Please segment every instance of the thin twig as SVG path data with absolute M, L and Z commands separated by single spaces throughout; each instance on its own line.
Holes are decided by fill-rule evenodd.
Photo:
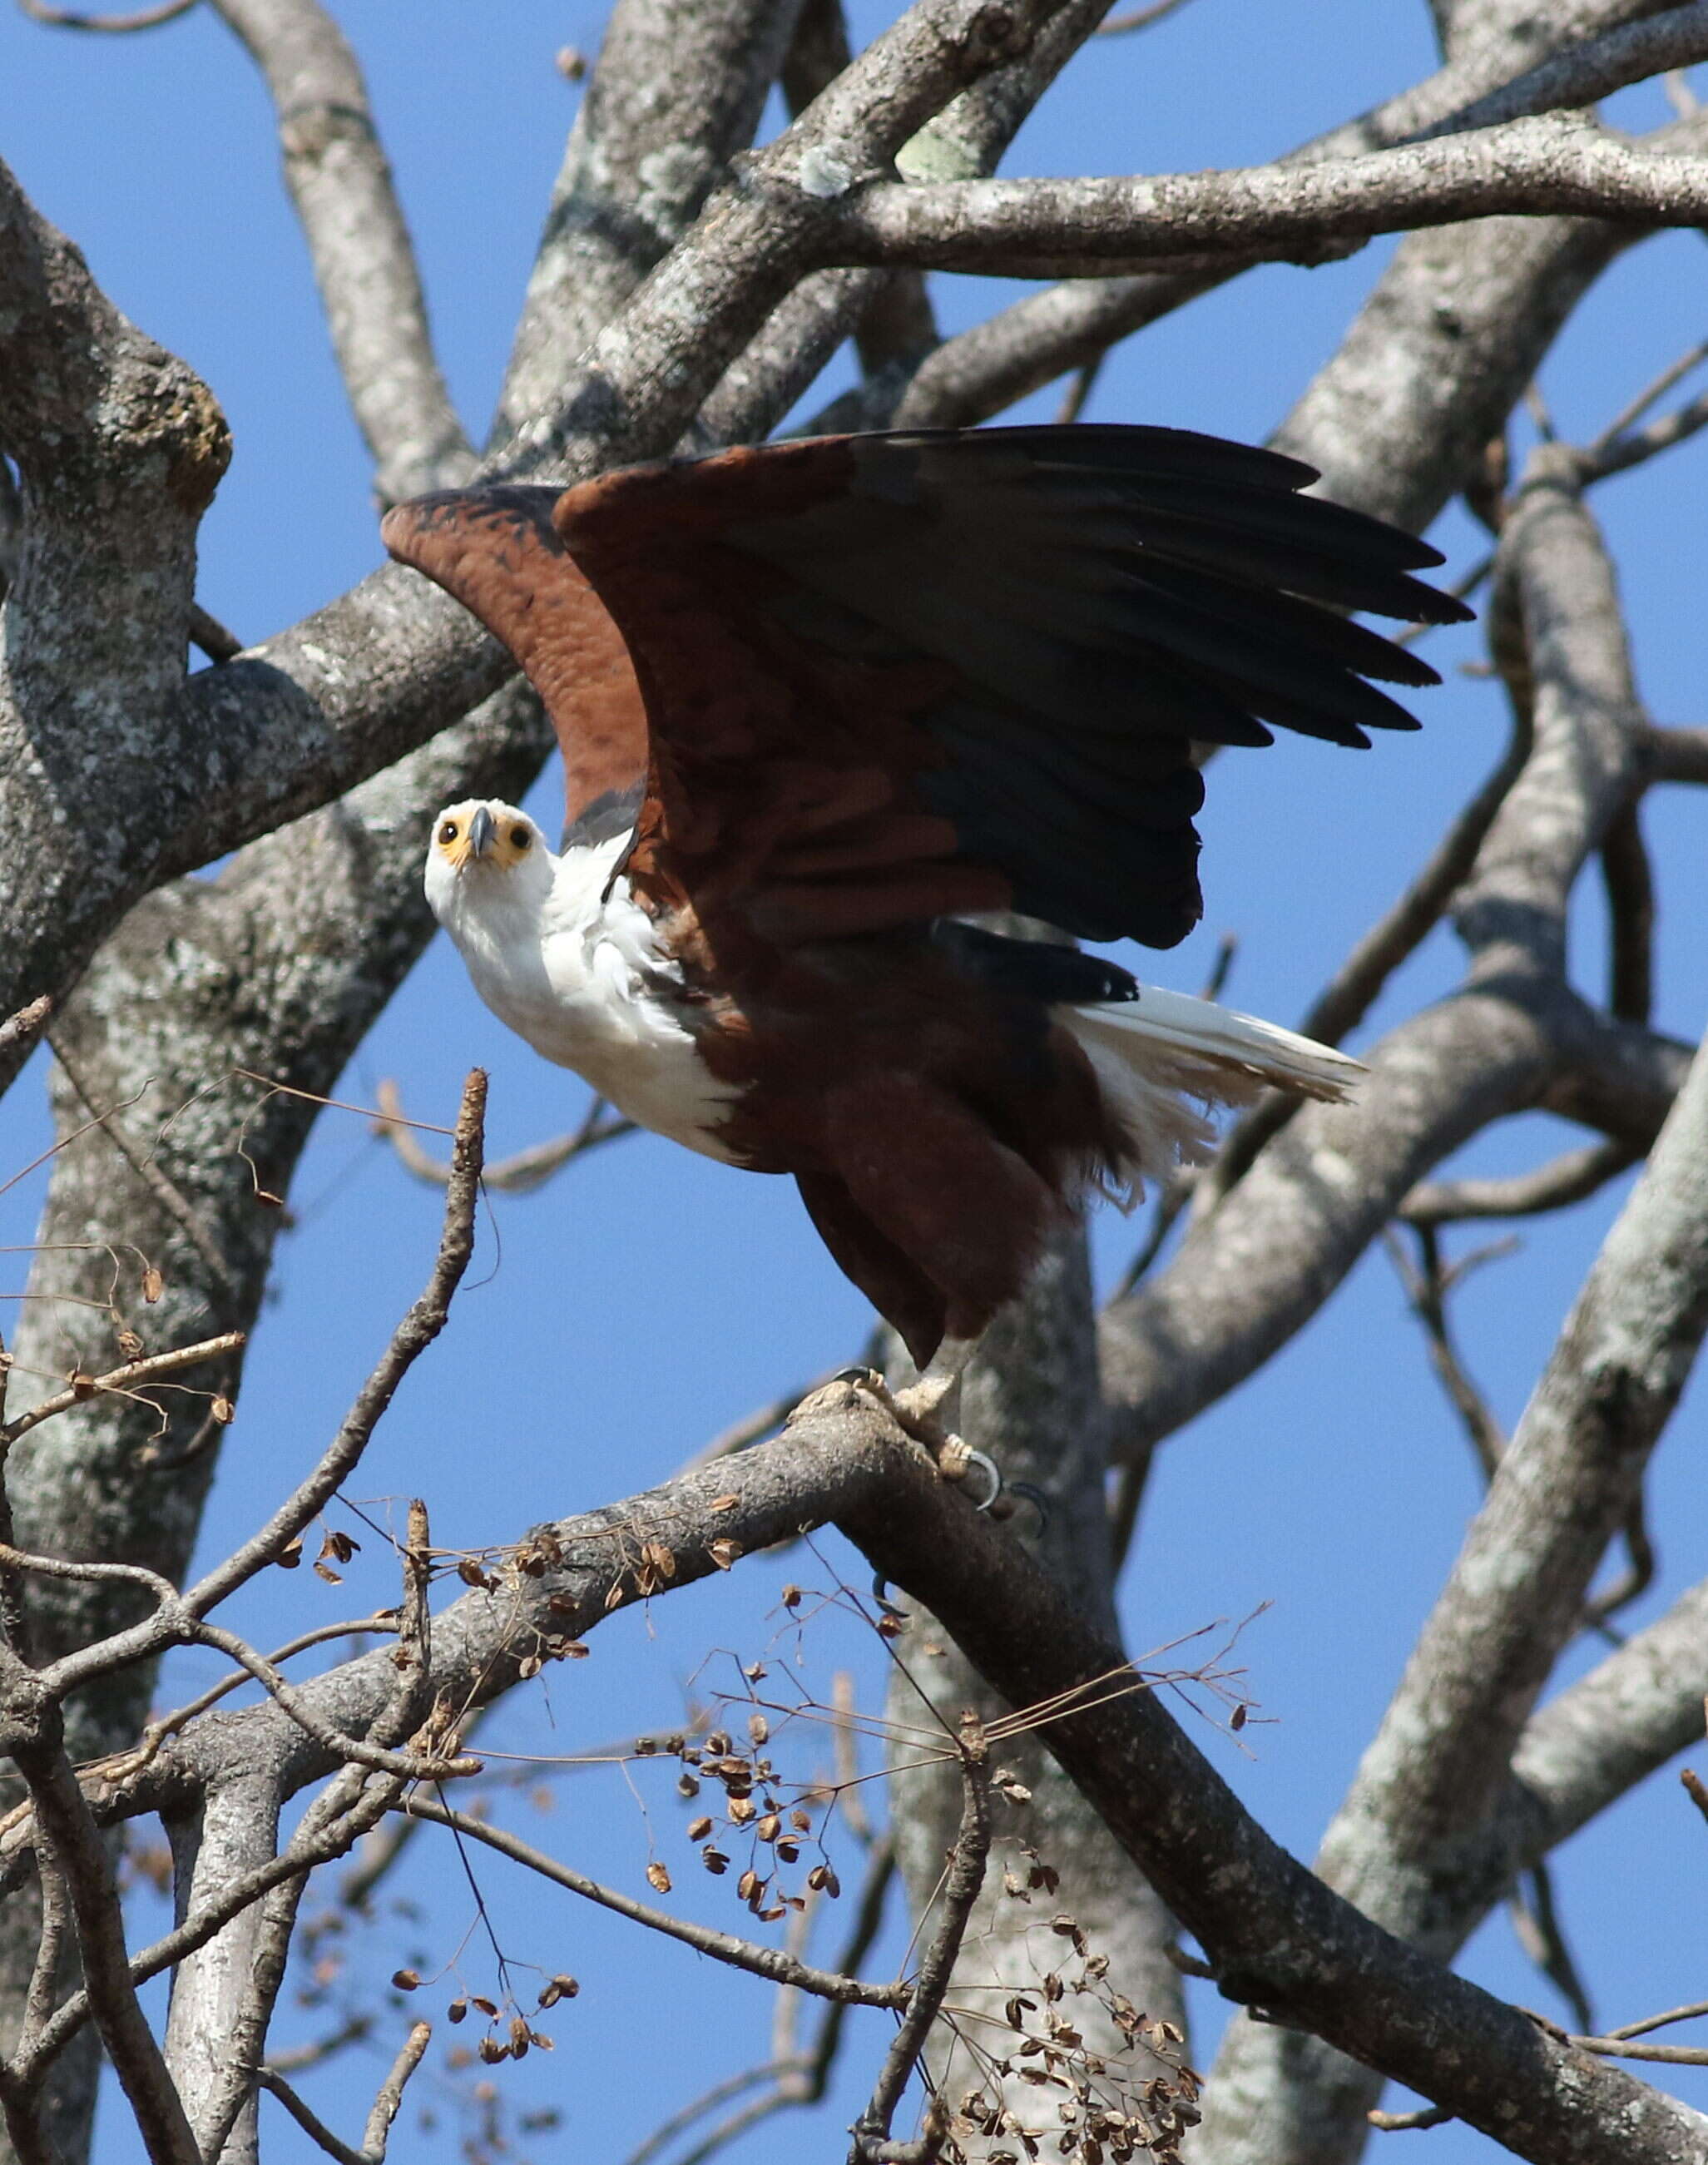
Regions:
M 910 2004 L 910 1988 L 904 1983 L 875 1983 L 823 1970 L 772 1948 L 711 1928 L 692 1924 L 591 1879 L 507 1832 L 418 1794 L 399 1809 L 482 1843 L 566 1888 L 713 1957 L 779 1984 L 788 1984 L 821 1998 L 851 2004 L 904 2009 Z
M 140 1386 L 241 1349 L 247 1341 L 245 1332 L 233 1330 L 182 1348 L 130 1362 L 98 1377 L 81 1377 L 67 1389 L 45 1400 L 0 1430 L 0 1455 L 31 1429 L 100 1393 L 116 1391 L 133 1395 Z
M 3 1020 L 0 1020 L 0 1051 L 4 1051 L 33 1037 L 42 1030 L 52 1014 L 54 1003 L 50 996 L 42 995 Z
M 1680 2065 L 1708 2066 L 1708 2047 L 1685 2047 L 1643 2045 L 1625 2041 L 1614 2036 L 1574 2036 L 1568 2041 L 1579 2049 L 1604 2057 L 1624 2058 Z
M 267 2065 L 274 2070 L 287 2075 L 311 2069 L 331 2058 L 351 2045 L 365 2041 L 373 2031 L 374 2015 L 365 2012 L 355 2015 L 325 2036 L 280 2051 Z
M 1403 2113 L 1390 2113 L 1373 2109 L 1366 2115 L 1367 2122 L 1372 2128 L 1384 2131 L 1405 2131 L 1426 2130 L 1447 2124 L 1457 2116 L 1444 2107 L 1432 2106 Z
M 745 2069 L 715 2083 L 660 2123 L 623 2162 L 623 2165 L 648 2165 L 680 2135 L 710 2112 L 762 2083 L 778 2080 L 792 2063 L 772 2062 Z
M 1069 425 L 1079 422 L 1101 369 L 1105 356 L 1100 355 L 1073 374 L 1054 419 L 1058 425 Z
M 56 1059 L 78 1099 L 98 1121 L 101 1130 L 166 1211 L 183 1229 L 208 1272 L 215 1289 L 229 1300 L 235 1290 L 227 1262 L 211 1231 L 182 1193 L 150 1156 L 138 1149 L 121 1127 L 113 1111 L 100 1113 L 91 1084 L 67 1047 L 63 1032 L 54 1032 L 49 1037 Z
M 377 2165 L 386 2156 L 390 2131 L 401 2104 L 403 2089 L 420 2062 L 432 2034 L 430 2024 L 419 2020 L 412 2028 L 374 2102 L 365 2129 L 364 2155 Z
M 297 1690 L 266 1658 L 234 1633 L 198 1619 L 188 1636 L 192 1642 L 211 1646 L 240 1664 L 261 1683 L 288 1717 L 335 1757 L 411 1782 L 442 1780 L 480 1773 L 482 1762 L 472 1757 L 393 1751 L 341 1731 L 320 1716 L 311 1700 Z M 426 1665 L 412 1657 L 409 1667 L 424 1672 Z
M 1580 471 L 1584 484 L 1591 484 L 1630 469 L 1678 445 L 1708 424 L 1708 392 L 1643 427 L 1602 446 L 1597 453 L 1584 452 L 1580 457 Z
M 199 604 L 192 604 L 187 627 L 190 639 L 216 666 L 234 659 L 245 651 L 243 642 Z
M 1614 1615 L 1646 1593 L 1654 1579 L 1658 1563 L 1647 1527 L 1645 1498 L 1640 1488 L 1621 1530 L 1629 1560 L 1627 1567 L 1606 1590 L 1585 1604 L 1584 1619 L 1585 1628 L 1600 1630 L 1616 1642 L 1618 1635 L 1605 1630 L 1608 1622 Z
M 1708 358 L 1708 340 L 1695 345 L 1662 371 L 1624 407 L 1587 448 L 1586 456 L 1593 461 L 1600 458 L 1621 438 L 1624 436 L 1663 395 Z
M 372 2165 L 366 2154 L 345 2143 L 317 2115 L 277 2068 L 265 2065 L 256 2072 L 256 2083 L 276 2098 L 314 2142 L 340 2165 Z
M 611 1111 L 604 1099 L 595 1096 L 578 1128 L 567 1134 L 524 1149 L 484 1167 L 482 1182 L 488 1190 L 525 1193 L 538 1188 L 567 1165 L 604 1143 L 635 1131 L 636 1123 Z M 376 1131 L 387 1139 L 403 1168 L 424 1183 L 443 1188 L 451 1177 L 451 1165 L 425 1150 L 415 1139 L 415 1125 L 404 1119 L 400 1093 L 394 1081 L 384 1077 L 376 1091 L 382 1117 L 375 1122 Z
M 1140 7 L 1125 14 L 1110 17 L 1093 33 L 1093 36 L 1105 37 L 1123 36 L 1150 27 L 1177 12 L 1187 3 L 1187 0 L 1150 0 L 1150 4 Z
M 874 2085 L 871 2099 L 854 2125 L 849 2165 L 875 2165 L 890 2148 L 891 2122 L 941 2009 L 973 1910 L 983 1884 L 990 1839 L 987 1746 L 983 1731 L 969 1720 L 957 1739 L 963 1789 L 962 1815 L 942 1888 L 943 1913 L 936 1931 L 920 1962 L 911 1998 Z M 929 2130 L 918 2153 L 922 2165 L 936 2156 L 938 2146 Z
M 19 10 L 32 19 L 48 25 L 84 31 L 119 34 L 145 30 L 167 23 L 191 11 L 199 0 L 160 0 L 160 4 L 126 15 L 87 13 L 47 5 L 47 0 L 18 0 Z
M 1594 2031 L 1594 2015 L 1588 1992 L 1564 1935 L 1554 1899 L 1552 1876 L 1546 1861 L 1539 1858 L 1521 1877 L 1508 1903 L 1516 1936 L 1523 1951 L 1568 2001 L 1573 2015 L 1585 2032 Z
M 1627 2040 L 1645 2035 L 1655 2030 L 1683 2020 L 1697 2019 L 1708 2015 L 1708 2000 L 1684 2004 L 1616 2028 L 1604 2033 L 1610 2040 Z
M 1653 944 L 1655 915 L 1653 875 L 1641 827 L 1637 800 L 1632 798 L 1610 822 L 1601 840 L 1600 859 L 1610 919 L 1610 972 L 1609 1010 L 1615 1017 L 1647 1025 L 1653 1003 Z
M 677 1471 L 683 1473 L 746 1449 L 780 1427 L 796 1407 L 818 1390 L 826 1387 L 841 1371 L 829 1369 L 805 1386 L 789 1390 L 741 1418 L 710 1438 Z
M 185 1597 L 187 1608 L 202 1615 L 268 1565 L 300 1534 L 359 1462 L 376 1426 L 413 1363 L 439 1335 L 448 1319 L 450 1304 L 472 1254 L 475 1217 L 480 1184 L 487 1076 L 477 1068 L 467 1077 L 459 1114 L 440 1247 L 428 1286 L 407 1313 L 318 1467 L 261 1530 L 206 1575 Z
M 1415 1229 L 1421 1261 L 1415 1265 L 1393 1233 L 1384 1235 L 1384 1243 L 1401 1282 L 1409 1304 L 1425 1330 L 1431 1363 L 1471 1442 L 1485 1480 L 1492 1479 L 1506 1447 L 1506 1435 L 1465 1367 L 1452 1341 L 1445 1306 L 1450 1277 L 1442 1268 L 1436 1231 L 1428 1225 Z
M 122 1766 L 128 1773 L 145 1763 L 163 1742 L 250 1679 L 249 1672 L 240 1665 L 191 1701 L 149 1723 L 134 1746 L 83 1766 L 80 1773 L 108 1773 Z M 325 1625 L 300 1635 L 266 1657 L 269 1663 L 276 1666 L 301 1652 L 331 1641 L 371 1633 L 390 1636 L 399 1629 L 396 1613 L 379 1612 L 367 1617 Z
M 1421 1183 L 1403 1198 L 1395 1215 L 1419 1230 L 1468 1219 L 1536 1215 L 1564 1208 L 1588 1198 L 1637 1162 L 1638 1154 L 1622 1143 L 1607 1140 L 1561 1154 L 1532 1172 L 1516 1176 Z
M 832 1723 L 831 1741 L 842 1821 L 857 1840 L 869 1846 L 873 1840 L 873 1830 L 863 1802 L 858 1753 L 858 1730 L 855 1723 L 856 1698 L 853 1676 L 847 1669 L 838 1669 L 833 1675 L 831 1688 Z

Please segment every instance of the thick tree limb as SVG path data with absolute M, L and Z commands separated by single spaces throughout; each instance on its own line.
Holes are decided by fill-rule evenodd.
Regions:
M 1502 530 L 1501 570 L 1521 608 L 1535 718 L 1532 751 L 1493 819 L 1472 874 L 1455 898 L 1454 922 L 1473 958 L 1468 988 L 1502 986 L 1521 998 L 1553 1040 L 1547 1063 L 1556 1073 L 1573 1065 L 1574 1018 L 1585 1012 L 1564 988 L 1566 909 L 1575 877 L 1629 798 L 1642 724 L 1610 566 L 1567 453 L 1543 446 Z M 1540 1521 L 1527 1537 L 1498 1509 L 1538 1447 L 1532 1409 L 1505 1456 L 1479 1525 L 1526 1562 L 1523 1573 L 1507 1575 L 1512 1604 L 1502 1626 L 1480 1608 L 1474 1657 L 1462 1637 L 1456 1655 L 1426 1632 L 1353 1793 L 1326 1839 L 1321 1869 L 1371 1915 L 1437 1952 L 1452 1952 L 1431 1936 L 1437 1856 L 1490 1809 L 1521 1722 L 1581 1611 L 1586 1588 L 1610 1534 L 1631 1509 L 1642 1463 L 1671 1400 L 1650 1427 L 1630 1427 L 1631 1461 L 1610 1443 L 1604 1476 L 1552 1467 L 1543 1479 L 1566 1482 L 1580 1514 L 1558 1528 L 1552 1579 Z M 1206 2120 L 1211 2140 L 1237 2158 L 1259 2143 L 1263 2159 L 1320 2165 L 1354 2155 L 1376 2090 L 1368 2076 L 1317 2045 L 1284 2049 L 1272 2035 L 1241 2024 L 1224 2046 Z M 1290 1130 L 1222 1206 L 1225 1219 L 1290 1140 Z M 1467 1583 L 1491 1567 L 1481 1550 L 1462 1566 Z M 1521 1439 L 1526 1454 L 1508 1472 Z M 1383 1193 L 1391 1209 L 1405 1191 Z
M 900 419 L 913 425 L 965 425 L 984 419 L 1071 368 L 1086 366 L 1115 341 L 1172 311 L 1247 266 L 1234 264 L 1196 275 L 1162 272 L 1124 278 L 1080 279 L 1022 301 L 952 340 L 925 361 L 904 403 Z M 1537 51 L 1565 47 L 1632 16 L 1654 13 L 1653 0 L 1570 0 L 1549 9 L 1543 22 L 1529 14 L 1501 34 L 1464 42 L 1442 70 L 1364 115 L 1299 147 L 1284 163 L 1321 162 L 1391 147 L 1523 76 Z M 1475 294 L 1479 282 L 1474 272 L 1446 280 L 1457 292 Z M 1466 357 L 1447 350 L 1440 359 L 1455 377 L 1463 372 Z M 1522 308 L 1508 319 L 1509 330 L 1526 323 L 1531 312 Z M 1473 255 L 1497 252 L 1468 234 Z M 1413 341 L 1401 335 L 1400 352 Z
M 8 838 L 0 888 L 0 1017 L 63 988 L 140 885 L 134 800 L 162 795 L 158 768 L 163 722 L 182 682 L 198 522 L 229 457 L 229 440 L 217 405 L 192 372 L 134 329 L 100 293 L 76 249 L 32 210 L 9 172 L 0 166 L 0 282 L 8 302 L 0 328 L 0 448 L 18 463 L 26 515 L 4 603 L 5 640 L 0 666 L 0 815 Z M 15 1073 L 25 1046 L 0 1045 L 0 1088 Z
M 1364 1913 L 1445 1959 L 1452 1955 L 1477 1914 L 1466 1900 L 1466 1849 L 1495 1818 L 1521 1721 L 1578 1620 L 1590 1580 L 1638 1485 L 1647 1457 L 1684 1383 L 1708 1319 L 1708 1060 L 1698 1061 L 1639 1183 L 1607 1241 L 1506 1453 L 1447 1586 L 1420 1638 L 1382 1726 L 1325 1841 L 1317 1869 Z M 1365 2072 L 1329 2066 L 1321 2046 L 1295 2050 L 1287 2085 L 1266 2078 L 1276 2044 L 1249 2029 L 1230 2055 L 1206 2124 L 1239 2141 L 1253 2111 L 1263 2115 L 1264 2156 L 1325 2161 L 1353 2155 L 1377 2086 Z
M 253 2006 L 257 1972 L 271 1968 L 278 1957 L 275 1892 L 243 1913 L 227 1931 L 188 1956 L 176 1971 L 164 2044 L 166 2064 L 204 2155 L 235 2165 L 257 2147 L 252 2101 L 235 2129 L 221 2126 L 220 2099 L 251 2059 L 255 2039 L 246 2018 Z M 209 1791 L 198 1811 L 166 1823 L 173 1854 L 175 1922 L 181 1925 L 234 1878 L 245 1877 L 276 1854 L 280 1799 L 271 1783 L 240 1773 Z
M 1708 161 L 1629 145 L 1582 121 L 1535 118 L 1330 164 L 1147 179 L 942 182 L 923 187 L 874 182 L 833 208 L 810 244 L 819 261 L 917 267 L 1031 278 L 1128 272 L 1185 258 L 1192 269 L 1218 255 L 1319 260 L 1326 244 L 1498 214 L 1579 215 L 1652 225 L 1693 225 L 1708 220 Z
M 214 0 L 218 12 L 249 50 L 261 71 L 277 113 L 285 177 L 308 241 L 340 374 L 374 463 L 377 489 L 383 503 L 451 483 L 473 471 L 474 460 L 435 356 L 414 254 L 375 125 L 359 63 L 338 25 L 317 0 Z
M 1279 2008 L 1492 2131 L 1521 2153 L 1572 2165 L 1580 2158 L 1699 2158 L 1708 2132 L 1695 2118 L 1632 2083 L 1596 2103 L 1595 2084 L 1626 2081 L 1609 2068 L 1590 2075 L 1535 2025 L 1388 1939 L 1268 1842 L 1148 1693 L 1111 1695 L 1099 1685 L 1096 1710 L 1051 1720 L 1044 1736 L 1209 1952 L 1225 1987 Z M 1109 1675 L 1111 1651 L 1017 1549 L 927 1472 L 877 1414 L 850 1407 L 846 1386 L 836 1388 L 781 1441 L 556 1530 L 565 1562 L 499 1601 L 476 1593 L 458 1602 L 435 1622 L 436 1683 L 474 1703 L 507 1688 L 532 1629 L 591 1629 L 629 1578 L 628 1549 L 611 1539 L 619 1527 L 635 1543 L 656 1525 L 672 1544 L 680 1588 L 719 1568 L 713 1541 L 756 1548 L 834 1515 L 893 1579 L 928 1601 L 1004 1696 L 1020 1708 Z M 159 1805 L 221 1764 L 266 1765 L 290 1788 L 316 1772 L 314 1746 L 272 1709 L 200 1724 L 139 1774 L 128 1806 Z M 356 1727 L 364 1699 L 377 1711 L 388 1691 L 382 1659 L 365 1657 L 308 1687 Z M 1604 2147 L 1604 2132 L 1619 2115 L 1621 2151 Z
M 687 231 L 735 155 L 751 142 L 767 96 L 783 63 L 799 3 L 796 0 L 623 0 L 613 9 L 553 192 L 489 441 L 494 450 L 557 403 L 575 360 Z

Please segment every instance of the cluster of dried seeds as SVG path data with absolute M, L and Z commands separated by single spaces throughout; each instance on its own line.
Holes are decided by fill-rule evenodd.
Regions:
M 698 1800 L 709 1783 L 722 1788 L 721 1813 L 698 1812 L 687 1826 L 688 1840 L 699 1846 L 702 1865 L 714 1878 L 727 1874 L 733 1861 L 730 1849 L 720 1845 L 732 1836 L 747 1839 L 750 1860 L 736 1881 L 736 1895 L 759 1921 L 773 1922 L 806 1907 L 806 1896 L 780 1887 L 774 1867 L 797 1865 L 805 1845 L 816 1842 L 811 1803 L 824 1801 L 824 1792 L 810 1788 L 793 1804 L 775 1792 L 794 1785 L 779 1782 L 776 1768 L 762 1750 L 770 1739 L 770 1721 L 756 1709 L 747 1715 L 748 1749 L 740 1750 L 729 1730 L 713 1730 L 696 1740 L 685 1734 L 636 1740 L 637 1756 L 673 1756 L 682 1762 L 675 1788 L 684 1801 Z M 828 1858 L 821 1854 L 804 1875 L 806 1889 L 835 1897 L 841 1893 L 840 1881 Z M 669 1891 L 668 1869 L 656 1861 L 647 1869 L 648 1880 L 660 1892 Z M 762 1664 L 746 1672 L 751 1683 L 765 1673 Z
M 1015 2041 L 999 2057 L 980 2052 L 986 2081 L 959 2097 L 942 2154 L 950 2165 L 963 2157 L 954 2135 L 997 2140 L 1000 2147 L 983 2152 L 987 2165 L 1017 2165 L 1049 2154 L 1092 2165 L 1125 2165 L 1141 2158 L 1154 2165 L 1180 2165 L 1180 2144 L 1197 2121 L 1201 2078 L 1180 2057 L 1184 2036 L 1173 2023 L 1152 2020 L 1109 1983 L 1109 1957 L 1093 1952 L 1079 1920 L 1063 1910 L 1049 1918 L 1049 1930 L 1073 1947 L 1075 1962 L 1046 1972 L 1035 1988 L 1007 1997 L 1002 2019 Z M 1059 1877 L 1029 1843 L 1016 1842 L 1020 1862 L 1004 1867 L 1004 1896 L 1029 1903 L 1036 1894 L 1055 1896 Z M 1040 2107 L 1053 2101 L 1053 2115 L 1046 2125 L 1004 2103 L 1000 2086 L 1017 2082 L 1039 2093 Z M 1115 2052 L 1094 2049 L 1086 2042 L 1083 2014 L 1069 2011 L 1074 2001 L 1097 2014 L 1122 2040 Z

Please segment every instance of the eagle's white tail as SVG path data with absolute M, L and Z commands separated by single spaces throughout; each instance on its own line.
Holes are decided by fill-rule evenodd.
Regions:
M 1119 1188 L 1115 1199 L 1131 1204 L 1141 1193 L 1141 1175 L 1164 1177 L 1175 1165 L 1205 1162 L 1214 1147 L 1210 1109 L 1249 1104 L 1268 1085 L 1331 1102 L 1344 1099 L 1365 1070 L 1352 1057 L 1275 1025 L 1229 1010 L 1214 1003 L 1146 985 L 1136 1001 L 1063 1008 L 1057 1011 L 1090 1060 L 1105 1101 L 1129 1142 L 1118 1168 Z

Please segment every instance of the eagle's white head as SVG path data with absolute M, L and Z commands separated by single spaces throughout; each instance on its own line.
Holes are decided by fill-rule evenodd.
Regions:
M 477 930 L 499 940 L 535 922 L 552 888 L 556 863 L 537 824 L 525 812 L 498 800 L 469 800 L 445 808 L 435 821 L 424 870 L 424 893 L 435 916 L 461 945 L 465 935 Z

